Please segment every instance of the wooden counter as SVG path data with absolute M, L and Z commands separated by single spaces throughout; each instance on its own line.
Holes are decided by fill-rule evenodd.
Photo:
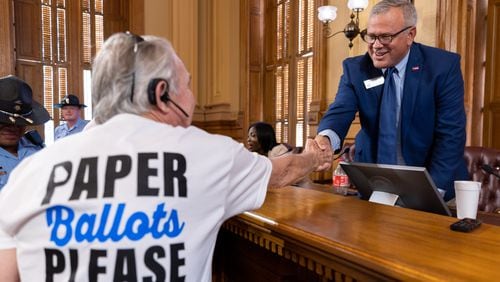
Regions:
M 223 226 L 217 248 L 215 262 L 217 269 L 214 273 L 215 281 L 230 272 L 227 267 L 233 267 L 240 262 L 244 264 L 262 264 L 260 268 L 253 265 L 249 265 L 256 277 L 260 277 L 256 271 L 274 263 L 274 269 L 285 260 L 294 264 L 295 268 L 299 265 L 317 277 L 318 281 L 333 280 L 349 281 L 354 280 L 386 280 L 466 281 L 495 280 L 500 279 L 500 227 L 482 223 L 481 227 L 470 233 L 451 232 L 449 225 L 457 220 L 456 218 L 421 212 L 413 210 L 370 203 L 353 197 L 346 197 L 303 188 L 289 187 L 269 192 L 262 208 L 256 211 L 243 214 L 228 220 Z M 227 244 L 241 244 L 243 242 L 265 251 L 256 253 L 256 258 L 246 258 L 252 254 L 243 253 L 231 254 L 228 250 L 245 250 L 235 245 L 229 246 Z M 253 281 L 248 278 L 234 281 Z M 275 271 L 267 267 L 269 273 Z M 267 281 L 262 277 L 257 281 Z M 239 265 L 243 270 L 246 266 Z M 287 280 L 295 281 L 293 277 Z

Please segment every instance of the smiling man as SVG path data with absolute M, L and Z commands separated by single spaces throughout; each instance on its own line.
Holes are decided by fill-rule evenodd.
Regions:
M 367 45 L 368 52 L 364 55 L 346 59 L 343 64 L 343 72 L 336 97 L 320 123 L 316 140 L 324 150 L 338 150 L 341 146 L 352 122 L 358 111 L 361 124 L 361 129 L 355 139 L 355 161 L 371 163 L 394 164 L 426 167 L 437 187 L 443 190 L 445 201 L 454 198 L 453 180 L 468 178 L 463 156 L 466 137 L 466 120 L 464 106 L 464 85 L 460 67 L 460 57 L 456 54 L 413 42 L 416 35 L 417 14 L 414 5 L 406 0 L 382 0 L 374 6 L 369 16 L 367 29 L 360 34 Z
M 32 100 L 32 90 L 28 84 L 15 76 L 10 75 L 0 79 L 0 189 L 2 189 L 8 179 L 10 172 L 25 158 L 31 155 L 41 148 L 37 145 L 33 144 L 23 136 L 27 125 L 37 125 L 45 123 L 50 118 L 48 112 L 39 104 Z

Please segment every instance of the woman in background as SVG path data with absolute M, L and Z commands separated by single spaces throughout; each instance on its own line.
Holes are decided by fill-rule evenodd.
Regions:
M 268 154 L 277 144 L 274 128 L 270 124 L 263 122 L 257 122 L 250 125 L 248 130 L 247 145 L 248 150 L 255 152 L 261 155 L 268 156 Z
M 294 147 L 286 143 L 277 144 L 274 128 L 270 124 L 263 122 L 256 122 L 251 124 L 248 130 L 247 146 L 248 150 L 271 158 L 275 158 L 289 154 L 301 154 L 303 147 Z M 307 188 L 314 186 L 312 180 L 307 176 L 291 185 Z

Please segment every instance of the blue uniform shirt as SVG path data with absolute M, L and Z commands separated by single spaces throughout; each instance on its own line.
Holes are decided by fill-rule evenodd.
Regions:
M 24 137 L 20 139 L 18 147 L 18 156 L 11 155 L 11 153 L 0 147 L 0 191 L 6 183 L 10 174 L 15 167 L 25 158 L 33 154 L 41 149 L 40 147 L 35 145 L 30 142 Z
M 67 123 L 61 124 L 55 128 L 54 139 L 55 140 L 65 137 L 69 135 L 75 134 L 82 131 L 83 129 L 89 121 L 80 119 L 79 118 L 77 122 L 76 123 L 72 128 L 68 128 L 68 127 Z

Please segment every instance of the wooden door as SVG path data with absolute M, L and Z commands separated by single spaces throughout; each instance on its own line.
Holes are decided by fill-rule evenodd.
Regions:
M 500 55 L 498 51 L 500 47 L 500 0 L 489 0 L 488 5 L 488 11 L 487 42 L 485 92 L 484 107 L 484 127 L 483 134 L 484 146 L 500 149 L 500 65 Z

